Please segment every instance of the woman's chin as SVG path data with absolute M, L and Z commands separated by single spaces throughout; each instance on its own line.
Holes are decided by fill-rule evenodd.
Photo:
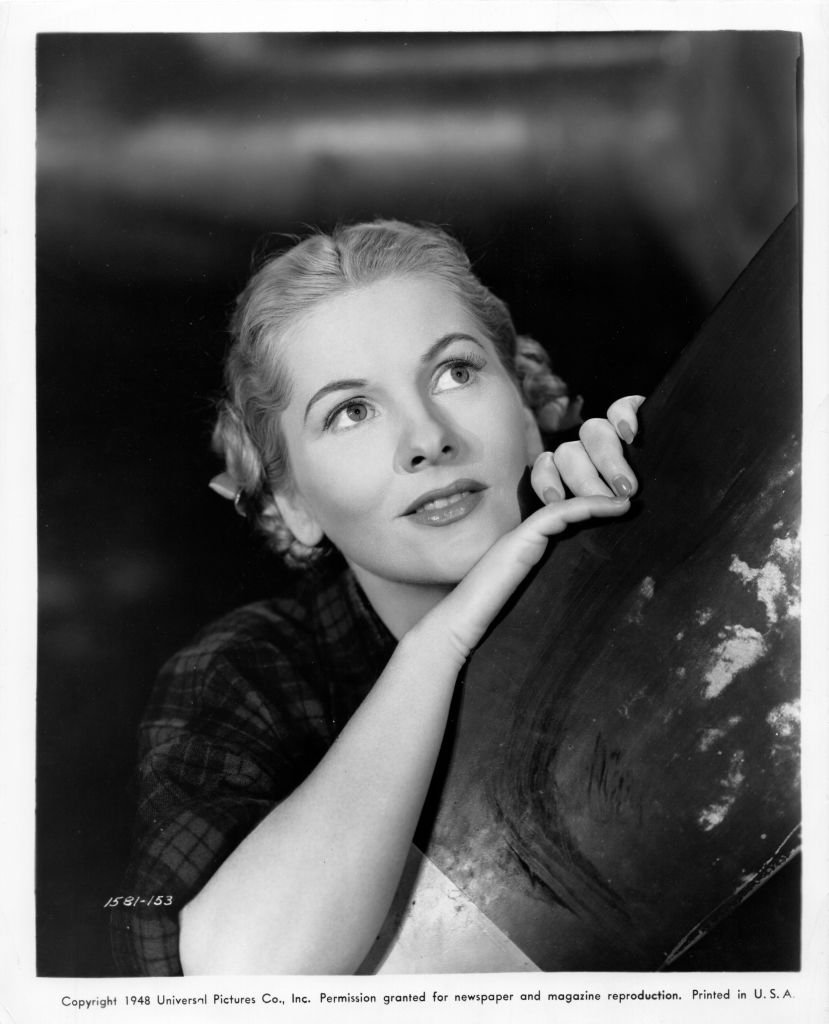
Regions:
M 505 524 L 491 520 L 484 522 L 458 524 L 450 528 L 430 529 L 420 528 L 417 533 L 395 538 L 393 543 L 384 548 L 380 540 L 367 550 L 364 546 L 345 555 L 346 559 L 358 572 L 399 584 L 433 587 L 451 588 L 458 584 L 513 524 Z
M 423 568 L 426 572 L 425 579 L 435 584 L 453 586 L 459 583 L 488 551 L 498 538 L 496 537 L 491 540 L 483 540 L 478 537 L 456 543 L 450 546 L 437 557 L 424 561 Z

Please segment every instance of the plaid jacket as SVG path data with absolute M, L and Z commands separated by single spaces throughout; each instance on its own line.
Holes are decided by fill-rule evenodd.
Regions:
M 351 572 L 345 571 L 323 585 L 299 588 L 296 598 L 260 602 L 237 610 L 206 629 L 163 667 L 139 729 L 138 808 L 133 855 L 121 893 L 131 894 L 112 911 L 111 930 L 115 961 L 122 974 L 173 975 L 182 973 L 178 951 L 178 914 L 234 849 L 279 801 L 291 793 L 315 767 L 386 665 L 396 643 L 365 600 Z

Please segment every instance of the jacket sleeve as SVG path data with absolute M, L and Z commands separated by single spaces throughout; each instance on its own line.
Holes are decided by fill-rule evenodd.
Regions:
M 174 656 L 163 668 L 139 731 L 138 808 L 133 853 L 122 888 L 123 899 L 111 914 L 112 951 L 119 971 L 125 975 L 174 975 L 182 973 L 178 949 L 180 910 L 199 892 L 219 866 L 277 803 L 291 793 L 310 772 L 334 740 L 323 685 L 315 678 L 313 657 L 301 635 L 281 621 L 266 643 L 254 636 L 220 632 Z

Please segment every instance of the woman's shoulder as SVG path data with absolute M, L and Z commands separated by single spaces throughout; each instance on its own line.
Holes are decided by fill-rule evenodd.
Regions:
M 167 672 L 186 663 L 194 670 L 203 671 L 213 664 L 228 660 L 260 659 L 269 651 L 273 657 L 283 650 L 295 657 L 305 648 L 316 643 L 318 628 L 315 606 L 319 596 L 302 585 L 298 585 L 288 592 L 246 603 L 221 614 L 196 632 L 193 637 L 169 658 L 162 671 Z M 345 587 L 334 584 L 335 594 L 340 588 L 345 595 Z
M 275 671 L 295 675 L 318 671 L 320 666 L 341 661 L 346 652 L 354 647 L 383 648 L 386 641 L 371 610 L 366 604 L 350 571 L 343 566 L 328 572 L 298 577 L 291 589 L 276 596 L 247 603 L 221 615 L 200 630 L 165 662 L 160 674 L 159 685 L 164 688 L 174 679 L 196 687 L 214 676 L 272 677 Z
M 199 728 L 215 731 L 215 723 L 224 722 L 229 729 L 235 720 L 256 715 L 262 722 L 323 716 L 322 705 L 335 689 L 349 707 L 377 676 L 390 653 L 388 642 L 360 600 L 360 591 L 348 570 L 316 581 L 306 579 L 289 594 L 244 604 L 214 620 L 165 661 L 151 691 L 142 720 L 142 729 L 150 746 L 200 722 Z
M 217 654 L 241 646 L 277 646 L 287 641 L 293 643 L 299 642 L 313 630 L 312 602 L 306 599 L 302 593 L 296 592 L 252 601 L 222 613 L 196 632 L 192 638 L 178 653 L 198 651 Z

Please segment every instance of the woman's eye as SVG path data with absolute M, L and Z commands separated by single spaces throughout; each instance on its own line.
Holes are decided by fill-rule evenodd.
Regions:
M 474 372 L 481 368 L 466 361 L 459 361 L 444 367 L 439 373 L 435 382 L 434 391 L 439 392 L 467 385 L 473 380 Z
M 353 400 L 340 407 L 333 412 L 326 422 L 326 429 L 346 429 L 363 422 L 371 417 L 372 412 L 368 404 L 364 401 Z
M 366 405 L 363 403 L 353 403 L 342 410 L 347 418 L 355 422 L 359 422 L 367 418 L 368 412 Z

